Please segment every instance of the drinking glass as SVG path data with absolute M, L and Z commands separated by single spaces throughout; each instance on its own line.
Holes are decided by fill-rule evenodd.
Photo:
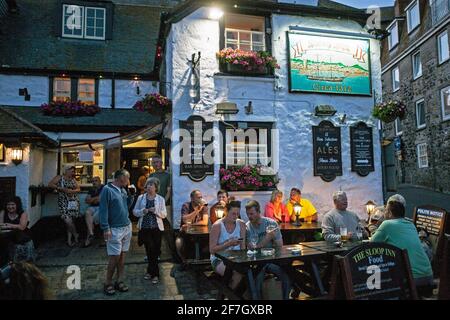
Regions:
M 249 249 L 250 249 L 254 251 L 256 251 L 256 248 L 258 244 L 258 236 L 251 236 L 249 240 Z
M 191 231 L 192 227 L 192 220 L 188 220 L 187 222 L 186 220 L 186 226 L 187 232 Z
M 345 227 L 340 227 L 340 231 L 341 241 L 347 241 L 347 240 L 348 236 L 347 238 L 348 233 L 347 232 L 347 228 Z

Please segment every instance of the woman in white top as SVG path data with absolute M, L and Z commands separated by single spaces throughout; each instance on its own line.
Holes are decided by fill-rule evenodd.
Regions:
M 246 229 L 245 223 L 242 220 L 238 219 L 240 211 L 240 201 L 232 201 L 227 204 L 227 215 L 223 218 L 215 222 L 211 228 L 209 242 L 209 247 L 211 255 L 211 263 L 214 271 L 221 276 L 225 276 L 226 267 L 223 262 L 223 261 L 216 257 L 214 253 L 226 250 L 241 250 L 245 249 Z M 233 271 L 231 282 L 231 287 L 232 289 L 236 288 L 243 276 L 235 271 Z
M 165 202 L 164 198 L 157 194 L 160 184 L 159 178 L 149 178 L 144 185 L 146 192 L 138 197 L 133 213 L 137 217 L 139 217 L 138 225 L 139 231 L 138 241 L 140 245 L 143 243 L 145 247 L 148 261 L 147 273 L 145 274 L 144 279 L 149 280 L 151 279 L 153 284 L 157 284 L 159 281 L 159 276 L 158 257 L 160 254 L 162 233 L 164 229 L 163 219 L 167 217 Z

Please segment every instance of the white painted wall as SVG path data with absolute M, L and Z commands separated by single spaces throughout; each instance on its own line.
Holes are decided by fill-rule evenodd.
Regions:
M 0 74 L 0 105 L 9 105 L 32 106 L 39 106 L 43 103 L 49 101 L 49 77 L 18 75 L 10 75 Z M 25 101 L 25 96 L 19 96 L 19 89 L 23 88 L 27 88 L 28 92 L 31 96 L 30 101 Z
M 144 97 L 145 94 L 159 92 L 159 87 L 158 82 L 146 81 L 124 80 L 116 80 L 115 93 L 116 99 L 115 104 L 116 108 L 132 108 L 136 101 Z M 137 87 L 139 87 L 139 96 L 137 93 Z
M 310 199 L 319 211 L 320 216 L 332 208 L 332 192 L 341 189 L 348 193 L 349 209 L 358 213 L 362 218 L 366 216 L 364 204 L 370 199 L 382 204 L 382 177 L 379 138 L 375 123 L 370 116 L 373 103 L 373 97 L 361 97 L 318 94 L 293 94 L 288 92 L 288 55 L 286 43 L 289 26 L 302 26 L 327 30 L 337 30 L 360 33 L 365 32 L 356 22 L 307 17 L 276 15 L 272 16 L 273 44 L 272 51 L 282 68 L 276 71 L 278 79 L 264 79 L 240 77 L 227 77 L 215 75 L 219 70 L 215 54 L 219 49 L 219 26 L 217 21 L 207 19 L 208 9 L 202 8 L 172 26 L 167 43 L 166 58 L 167 70 L 168 94 L 173 100 L 173 130 L 178 129 L 179 120 L 185 120 L 192 114 L 200 114 L 208 121 L 216 121 L 224 119 L 215 113 L 215 103 L 226 101 L 237 103 L 240 111 L 237 115 L 226 116 L 225 120 L 238 121 L 273 121 L 279 130 L 279 137 L 275 139 L 275 160 L 279 165 L 280 184 L 279 189 L 288 194 L 291 187 L 301 187 L 304 197 Z M 347 122 L 341 126 L 342 145 L 343 175 L 330 183 L 323 182 L 320 177 L 313 176 L 312 127 L 327 119 L 338 125 L 337 116 L 347 114 Z M 354 123 L 363 120 L 374 127 L 374 137 L 375 171 L 367 177 L 363 178 L 351 172 L 349 126 Z M 200 189 L 208 203 L 213 201 L 220 186 L 217 164 L 215 174 L 198 183 L 177 175 L 180 169 L 178 165 L 172 163 L 173 181 L 173 199 L 174 227 L 179 228 L 181 204 L 189 199 L 189 192 L 194 189 Z M 200 65 L 201 101 L 195 106 L 190 104 L 189 90 L 190 86 L 190 68 L 186 62 L 194 52 L 202 52 Z M 381 71 L 379 43 L 371 40 L 372 79 L 373 87 L 381 97 Z M 319 104 L 332 104 L 338 111 L 337 115 L 331 118 L 319 118 L 314 116 L 314 107 Z M 270 198 L 268 194 L 250 195 L 260 200 L 262 207 Z M 249 101 L 253 102 L 253 115 L 246 115 L 244 107 Z M 179 138 L 174 135 L 171 143 L 175 146 Z M 248 198 L 247 194 L 243 193 L 237 198 Z

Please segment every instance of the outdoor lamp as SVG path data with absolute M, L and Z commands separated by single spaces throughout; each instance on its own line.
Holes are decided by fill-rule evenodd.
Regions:
M 370 200 L 365 204 L 366 206 L 366 211 L 369 216 L 373 214 L 376 204 L 376 203 L 371 200 Z
M 209 19 L 214 20 L 219 20 L 223 15 L 224 13 L 221 9 L 214 7 L 209 9 Z
M 220 206 L 217 206 L 215 209 L 216 216 L 218 219 L 222 219 L 224 215 L 224 208 Z
M 298 203 L 296 203 L 295 205 L 294 203 L 293 210 L 296 217 L 296 221 L 293 224 L 296 226 L 301 226 L 300 217 L 301 212 L 302 210 L 302 206 Z
M 15 165 L 19 165 L 23 160 L 23 151 L 21 147 L 16 147 L 12 148 L 12 161 Z

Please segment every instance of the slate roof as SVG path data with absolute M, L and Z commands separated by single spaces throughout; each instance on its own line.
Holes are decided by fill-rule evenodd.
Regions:
M 131 109 L 110 109 L 106 108 L 101 110 L 102 111 L 94 116 L 67 117 L 55 116 L 49 116 L 45 115 L 41 112 L 39 107 L 29 107 L 3 106 L 2 109 L 10 112 L 27 121 L 42 130 L 68 130 L 74 132 L 99 131 L 107 132 L 112 131 L 116 132 L 119 131 L 126 132 L 152 125 L 158 124 L 162 122 L 161 116 L 154 115 L 147 113 L 138 111 Z
M 146 74 L 152 73 L 153 69 L 160 24 L 160 13 L 168 8 L 157 6 L 113 4 L 113 18 L 112 39 L 103 41 L 94 40 L 59 38 L 61 15 L 57 0 L 16 0 L 19 7 L 19 14 L 7 15 L 4 19 L 0 36 L 0 68 L 7 66 L 11 68 L 40 69 L 71 71 L 83 71 Z

